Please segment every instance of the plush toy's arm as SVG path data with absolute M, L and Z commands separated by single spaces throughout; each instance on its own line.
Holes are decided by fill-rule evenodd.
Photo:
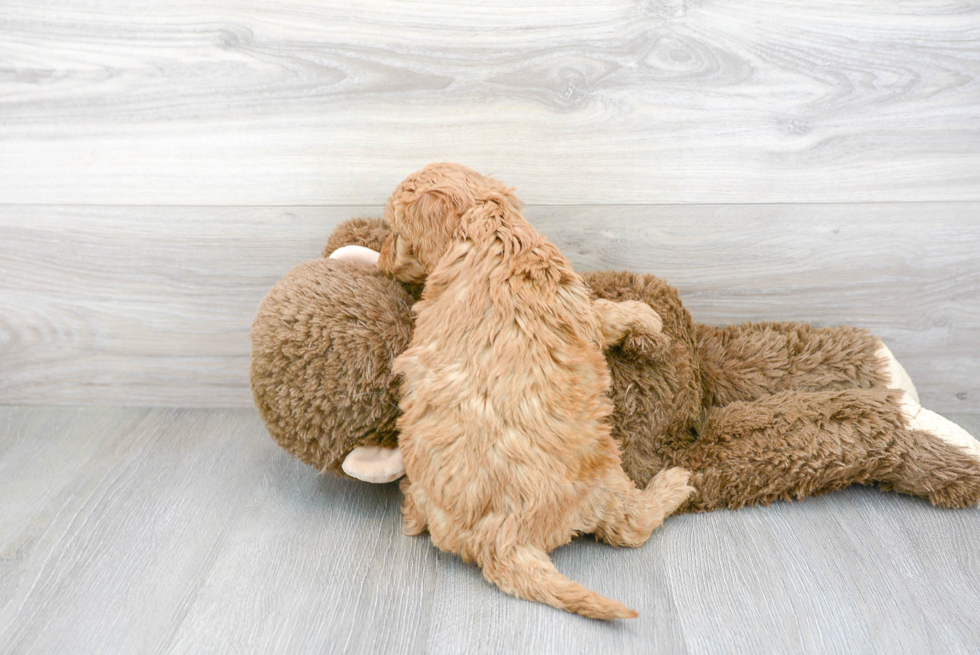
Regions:
M 662 333 L 663 323 L 659 314 L 646 303 L 631 300 L 616 302 L 598 298 L 592 305 L 600 321 L 606 349 L 620 344 L 624 352 L 643 354 L 649 356 L 658 351 L 663 351 L 670 339 Z

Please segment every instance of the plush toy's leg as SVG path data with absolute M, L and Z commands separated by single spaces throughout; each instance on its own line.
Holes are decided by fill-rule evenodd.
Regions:
M 980 460 L 980 442 L 959 425 L 940 415 L 919 405 L 917 400 L 906 394 L 901 400 L 901 408 L 908 422 L 910 429 L 929 433 L 952 445 L 960 448 Z
M 713 406 L 723 406 L 735 401 L 752 401 L 780 391 L 815 391 L 881 387 L 903 389 L 916 398 L 915 389 L 904 370 L 878 338 L 866 330 L 850 327 L 833 327 L 815 328 L 807 323 L 753 323 L 720 327 L 696 325 L 697 339 L 706 389 Z
M 980 466 L 980 442 L 960 426 L 940 415 L 922 407 L 906 393 L 900 400 L 900 407 L 909 429 L 913 435 L 912 448 L 890 477 L 882 480 L 883 486 L 900 492 L 926 496 L 936 505 L 951 507 L 962 507 L 976 505 L 980 500 L 980 484 L 972 480 L 976 477 L 972 472 Z M 950 452 L 957 453 L 952 458 Z
M 935 504 L 947 507 L 963 507 L 980 503 L 980 459 L 961 445 L 962 435 L 947 436 L 948 441 L 923 429 L 925 418 L 910 417 L 908 409 L 903 409 L 904 393 L 885 389 L 855 389 L 838 391 L 784 392 L 753 402 L 738 402 L 712 410 L 704 431 L 691 447 L 677 451 L 670 464 L 692 470 L 691 483 L 699 492 L 681 511 L 699 511 L 795 499 L 836 490 L 857 483 L 881 483 L 881 487 L 927 498 Z

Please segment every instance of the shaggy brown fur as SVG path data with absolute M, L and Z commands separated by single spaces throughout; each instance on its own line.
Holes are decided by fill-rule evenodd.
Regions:
M 613 300 L 634 299 L 650 304 L 662 318 L 665 340 L 649 352 L 612 347 L 606 355 L 612 377 L 613 437 L 620 441 L 623 470 L 641 487 L 662 467 L 677 464 L 691 469 L 698 492 L 680 511 L 700 511 L 803 498 L 858 483 L 922 497 L 942 507 L 965 507 L 980 504 L 980 462 L 928 433 L 896 428 L 896 395 L 883 389 L 883 365 L 874 355 L 880 340 L 865 331 L 847 327 L 815 328 L 799 323 L 750 324 L 720 328 L 693 323 L 674 288 L 654 276 L 604 271 L 582 276 L 598 297 Z M 412 329 L 411 299 L 399 285 L 364 266 L 320 260 L 297 266 L 265 298 L 254 323 L 251 377 L 256 406 L 275 441 L 313 467 L 343 475 L 340 465 L 355 446 L 394 445 L 398 391 L 395 379 L 387 371 L 391 361 L 407 347 Z M 331 243 L 380 249 L 389 231 L 380 219 L 370 220 L 370 230 L 351 220 L 335 229 Z M 857 413 L 837 413 L 840 402 L 854 404 L 854 396 L 822 393 L 850 389 L 866 396 Z M 365 317 L 363 321 L 334 322 L 337 315 Z M 325 337 L 352 334 L 342 345 Z M 814 414 L 812 400 L 824 404 L 821 413 Z M 784 391 L 770 398 L 769 384 Z
M 601 306 L 612 327 L 605 336 L 587 288 L 565 257 L 522 218 L 516 198 L 498 182 L 455 164 L 430 165 L 403 181 L 390 200 L 384 217 L 392 231 L 381 250 L 378 269 L 411 284 L 426 281 L 422 299 L 415 305 L 416 327 L 410 347 L 394 361 L 393 370 L 403 377 L 399 442 L 407 477 L 403 480 L 405 532 L 412 535 L 428 530 L 435 546 L 477 563 L 487 579 L 508 593 L 597 619 L 631 618 L 637 613 L 562 576 L 546 554 L 581 533 L 591 533 L 613 545 L 639 546 L 694 490 L 686 484 L 689 472 L 674 468 L 658 473 L 641 492 L 621 469 L 618 447 L 610 434 L 609 372 L 600 348 L 607 341 L 620 340 L 632 319 L 625 307 Z
M 980 461 L 932 435 L 909 430 L 900 409 L 901 392 L 885 389 L 884 365 L 875 354 L 882 342 L 867 331 L 849 327 L 816 328 L 800 323 L 760 323 L 719 328 L 694 324 L 674 288 L 653 276 L 600 271 L 583 276 L 598 296 L 612 300 L 643 300 L 663 318 L 663 334 L 669 338 L 669 348 L 658 356 L 612 350 L 607 357 L 612 378 L 613 436 L 621 442 L 623 467 L 639 486 L 665 466 L 681 466 L 693 472 L 691 484 L 699 491 L 680 511 L 700 511 L 803 498 L 859 483 L 921 496 L 943 507 L 965 507 L 980 504 Z
M 681 510 L 699 511 L 802 498 L 859 483 L 924 497 L 941 507 L 966 507 L 980 503 L 980 460 L 926 432 L 911 430 L 899 407 L 900 392 L 884 389 L 885 369 L 876 355 L 880 341 L 865 331 L 851 328 L 813 328 L 805 324 L 769 323 L 719 328 L 693 324 L 673 288 L 651 276 L 605 272 L 584 275 L 596 295 L 611 301 L 634 300 L 650 304 L 663 320 L 663 334 L 655 339 L 631 339 L 607 351 L 614 403 L 612 436 L 621 442 L 623 468 L 640 487 L 666 465 L 688 467 L 698 491 Z M 407 348 L 412 336 L 412 296 L 404 287 L 366 266 L 323 259 L 296 266 L 265 298 L 254 323 L 251 377 L 256 405 L 271 434 L 289 452 L 319 469 L 342 475 L 341 463 L 356 446 L 396 446 L 399 389 L 389 363 Z M 343 224 L 335 231 L 333 243 L 379 249 L 389 230 L 378 220 L 365 224 Z

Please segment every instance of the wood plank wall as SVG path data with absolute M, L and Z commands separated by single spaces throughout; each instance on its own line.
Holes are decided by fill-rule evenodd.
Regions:
M 0 403 L 247 406 L 248 327 L 261 295 L 294 264 L 318 255 L 333 225 L 348 217 L 375 213 L 399 179 L 430 160 L 458 160 L 516 186 L 534 223 L 560 245 L 580 269 L 629 268 L 659 275 L 678 285 L 697 320 L 714 323 L 769 319 L 861 324 L 884 337 L 918 383 L 924 404 L 940 411 L 977 411 L 980 400 L 980 6 L 968 2 L 920 0 L 901 2 L 786 0 L 771 2 L 713 0 L 510 2 L 256 2 L 251 0 L 36 2 L 9 0 L 0 13 Z

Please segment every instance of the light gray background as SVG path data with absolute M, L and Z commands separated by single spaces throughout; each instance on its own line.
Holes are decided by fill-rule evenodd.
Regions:
M 608 626 L 509 598 L 484 583 L 475 569 L 399 533 L 398 490 L 320 477 L 276 448 L 252 409 L 247 379 L 248 328 L 260 298 L 292 265 L 317 256 L 335 224 L 351 216 L 376 214 L 399 180 L 428 161 L 458 160 L 516 186 L 531 220 L 583 269 L 624 268 L 656 274 L 677 285 L 696 320 L 715 324 L 767 319 L 867 326 L 883 337 L 913 376 L 925 404 L 980 434 L 980 10 L 973 2 L 680 1 L 618 2 L 269 2 L 7 1 L 0 11 L 0 405 L 0 652 L 408 651 L 645 652 L 980 652 L 980 511 L 939 511 L 919 500 L 861 488 L 793 504 L 671 519 L 643 548 L 626 552 L 581 540 L 553 554 L 568 575 L 641 611 L 638 620 Z

